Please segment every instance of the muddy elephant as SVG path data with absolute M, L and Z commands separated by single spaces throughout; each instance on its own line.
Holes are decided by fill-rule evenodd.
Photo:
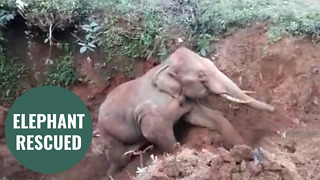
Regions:
M 173 124 L 183 116 L 188 123 L 218 131 L 230 145 L 242 144 L 243 140 L 233 127 L 229 121 L 217 111 L 202 106 L 197 100 L 213 95 L 220 96 L 236 103 L 243 103 L 253 108 L 260 110 L 273 111 L 274 107 L 263 102 L 253 99 L 242 91 L 236 84 L 220 71 L 211 60 L 200 56 L 186 48 L 182 47 L 173 52 L 164 62 L 150 70 L 143 76 L 123 84 L 114 89 L 106 98 L 102 104 L 99 111 L 99 130 L 101 134 L 106 140 L 111 137 L 113 137 L 106 154 L 112 164 L 109 173 L 113 172 L 125 165 L 123 154 L 127 151 L 138 146 L 144 141 L 148 141 L 156 145 L 164 151 L 171 153 L 176 142 L 173 131 Z

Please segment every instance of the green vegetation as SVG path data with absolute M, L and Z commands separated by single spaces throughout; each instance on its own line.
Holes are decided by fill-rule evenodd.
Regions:
M 48 73 L 45 83 L 42 85 L 54 85 L 64 87 L 69 87 L 74 84 L 77 80 L 77 75 L 76 70 L 74 66 L 73 57 L 73 53 L 65 55 L 59 59 L 55 60 L 54 61 L 52 65 L 53 65 L 53 69 Z
M 89 50 L 93 52 L 96 47 L 95 43 L 99 43 L 100 39 L 99 40 L 99 36 L 103 33 L 98 31 L 101 29 L 101 26 L 98 24 L 94 22 L 89 23 L 91 24 L 86 24 L 81 26 L 81 29 L 85 31 L 85 35 L 84 40 L 78 39 L 78 45 L 82 46 L 81 47 L 80 49 L 80 53 L 83 53 Z
M 147 58 L 153 56 L 158 56 L 165 58 L 168 53 L 168 47 L 172 41 L 173 35 L 182 37 L 190 47 L 205 56 L 210 49 L 210 43 L 231 32 L 238 28 L 243 28 L 248 26 L 257 21 L 267 21 L 270 25 L 270 33 L 269 31 L 270 42 L 275 42 L 285 35 L 300 36 L 307 35 L 311 36 L 314 40 L 318 40 L 320 35 L 320 10 L 313 6 L 308 6 L 300 2 L 292 1 L 270 0 L 163 0 L 112 0 L 108 1 L 100 0 L 53 0 L 49 1 L 41 0 L 19 0 L 18 5 L 15 0 L 7 0 L 1 4 L 9 11 L 15 10 L 24 17 L 29 25 L 37 26 L 49 34 L 46 40 L 51 39 L 53 30 L 63 30 L 68 27 L 80 24 L 79 31 L 83 31 L 86 35 L 85 39 L 78 38 L 78 43 L 82 53 L 92 51 L 98 46 L 102 46 L 106 53 L 108 61 L 110 61 L 117 57 L 134 58 Z M 94 25 L 93 29 L 89 29 Z
M 182 43 L 205 57 L 211 50 L 211 44 L 220 38 L 233 32 L 238 29 L 247 27 L 258 21 L 268 22 L 269 28 L 268 35 L 271 43 L 277 42 L 284 36 L 310 36 L 315 43 L 320 39 L 320 5 L 307 6 L 301 2 L 276 0 L 154 0 L 62 0 L 5 0 L 0 3 L 0 26 L 3 26 L 19 14 L 23 17 L 28 25 L 37 27 L 46 34 L 43 41 L 51 46 L 62 46 L 53 36 L 53 31 L 75 30 L 72 34 L 76 41 L 71 42 L 78 47 L 77 52 L 89 57 L 98 48 L 104 51 L 106 56 L 105 62 L 117 69 L 117 62 L 130 59 L 131 65 L 135 59 L 146 59 L 153 57 L 166 58 L 170 52 L 176 48 L 178 43 Z M 72 54 L 70 50 L 65 57 L 53 61 L 54 70 L 49 74 L 45 84 L 50 84 L 69 87 L 77 80 L 72 60 Z M 2 96 L 10 94 L 10 90 L 14 89 L 18 78 L 25 72 L 25 68 L 5 58 L 2 50 L 0 56 L 1 62 L 1 88 Z M 132 67 L 123 68 L 126 74 L 131 74 Z
M 24 77 L 26 74 L 28 70 L 28 68 L 24 65 L 17 63 L 17 59 L 9 59 L 5 57 L 5 50 L 3 47 L 5 40 L 0 31 L 0 101 L 4 100 L 8 101 L 13 99 L 17 97 L 19 94 L 18 95 L 19 90 L 19 86 L 18 86 L 20 78 Z M 13 14 L 11 12 L 4 9 L 0 9 L 0 27 L 4 27 L 6 24 L 8 22 L 14 18 Z M 1 8 L 1 3 L 0 6 Z
M 64 29 L 69 26 L 80 21 L 92 13 L 94 7 L 88 1 L 84 0 L 52 0 L 48 1 L 44 0 L 6 0 L 0 3 L 0 6 L 2 6 L 9 11 L 13 11 L 16 13 L 18 13 L 24 17 L 28 25 L 36 26 L 40 28 L 44 31 L 49 31 L 50 26 L 56 29 Z
M 0 99 L 6 100 L 10 100 L 18 96 L 18 88 L 19 80 L 20 78 L 25 76 L 27 71 L 27 67 L 21 64 L 18 64 L 13 61 L 15 60 L 10 60 L 3 58 L 3 54 L 0 54 Z
M 161 23 L 160 16 L 157 15 L 156 12 L 151 12 L 147 11 L 142 13 L 140 17 L 129 17 L 132 19 L 126 19 L 119 15 L 111 17 L 108 17 L 106 26 L 102 38 L 101 43 L 107 54 L 107 60 L 112 60 L 117 57 L 140 58 L 148 58 L 154 55 L 165 56 L 166 54 L 166 43 L 164 27 Z
M 17 64 L 16 59 L 8 59 L 5 57 L 3 48 L 0 45 L 0 100 L 11 100 L 17 97 L 18 96 L 19 88 L 18 83 L 19 85 L 19 79 L 25 76 L 28 70 L 26 66 L 18 63 Z M 0 37 L 0 43 L 2 44 L 4 40 L 2 39 L 4 38 Z
M 142 1 L 125 0 L 111 4 L 112 13 L 106 15 L 105 22 L 106 26 L 103 40 L 106 40 L 103 46 L 110 55 L 124 56 L 132 58 L 141 57 L 159 56 L 166 57 L 168 47 L 168 42 L 173 38 L 172 34 L 185 39 L 190 47 L 205 56 L 210 49 L 210 44 L 215 40 L 234 31 L 235 29 L 247 27 L 258 21 L 265 21 L 269 23 L 270 27 L 269 36 L 271 42 L 275 42 L 281 39 L 282 35 L 297 36 L 310 35 L 316 42 L 319 38 L 320 34 L 320 10 L 315 7 L 309 6 L 295 1 L 265 0 L 258 1 L 256 0 L 205 0 L 151 1 L 146 0 Z
M 26 67 L 22 65 L 17 65 L 13 63 L 13 60 L 8 60 L 1 57 L 0 60 L 0 88 L 1 90 L 0 99 L 10 100 L 12 98 L 16 97 L 16 92 L 15 92 L 18 87 L 19 78 L 20 78 L 23 76 L 26 71 Z

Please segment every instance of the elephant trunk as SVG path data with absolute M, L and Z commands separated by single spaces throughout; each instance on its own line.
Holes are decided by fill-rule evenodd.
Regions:
M 243 91 L 230 79 L 227 76 L 217 69 L 216 70 L 218 71 L 215 71 L 215 78 L 213 78 L 217 80 L 224 86 L 226 93 L 227 94 L 221 94 L 219 95 L 231 101 L 238 103 L 242 103 L 247 105 L 255 109 L 259 110 L 263 110 L 271 112 L 273 112 L 275 108 L 274 107 L 270 105 L 252 98 L 252 97 L 249 96 Z

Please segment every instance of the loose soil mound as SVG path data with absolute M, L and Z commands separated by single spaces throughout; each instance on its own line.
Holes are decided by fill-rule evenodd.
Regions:
M 173 180 L 177 179 L 186 180 L 225 180 L 229 179 L 234 180 L 252 179 L 271 180 L 290 180 L 301 179 L 299 176 L 295 167 L 291 162 L 271 154 L 267 151 L 261 150 L 259 155 L 257 148 L 255 152 L 248 146 L 241 145 L 233 147 L 229 152 L 222 148 L 215 149 L 211 151 L 207 150 L 198 151 L 190 149 L 183 149 L 174 155 L 166 156 L 160 159 L 155 159 L 150 166 L 144 168 L 135 179 L 140 180 L 153 180 L 166 179 Z

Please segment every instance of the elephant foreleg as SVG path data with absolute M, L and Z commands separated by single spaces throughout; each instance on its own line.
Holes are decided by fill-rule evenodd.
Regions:
M 120 141 L 124 143 L 129 144 L 135 143 L 139 141 L 141 136 L 140 132 L 136 126 L 136 124 L 132 119 L 132 110 L 128 109 L 126 113 L 126 119 L 119 118 L 106 116 L 99 117 L 99 131 L 102 135 L 106 135 L 114 137 Z
M 175 117 L 166 116 L 162 113 L 163 109 L 157 106 L 150 102 L 146 102 L 136 109 L 135 113 L 136 115 L 136 120 L 139 122 L 142 135 L 148 141 L 156 145 L 161 149 L 166 152 L 172 152 L 175 144 L 176 144 L 176 141 L 173 130 L 173 122 L 175 121 Z
M 225 147 L 229 149 L 230 148 L 237 144 L 243 144 L 244 142 L 243 138 L 240 135 L 229 121 L 228 119 L 224 117 L 220 111 L 207 108 L 199 104 L 195 104 L 190 112 L 190 113 L 185 116 L 185 120 L 190 123 L 197 126 L 208 128 L 211 130 L 216 131 L 220 134 L 223 139 L 225 143 Z
M 142 103 L 134 112 L 136 118 L 135 119 L 139 122 L 141 130 L 142 135 L 150 142 L 155 144 L 165 152 L 173 152 L 177 143 L 173 130 L 173 126 L 180 118 L 180 117 L 189 112 L 192 107 L 192 103 L 186 101 L 185 96 L 179 96 L 168 101 L 168 103 L 164 105 L 158 106 L 149 101 Z
M 165 120 L 161 117 L 157 117 L 149 116 L 150 117 L 145 117 L 141 122 L 141 131 L 144 137 L 150 142 L 156 145 L 162 150 L 165 152 L 171 153 L 174 149 L 174 147 L 177 142 L 175 137 L 174 134 L 172 125 L 168 125 L 170 124 L 163 121 Z

